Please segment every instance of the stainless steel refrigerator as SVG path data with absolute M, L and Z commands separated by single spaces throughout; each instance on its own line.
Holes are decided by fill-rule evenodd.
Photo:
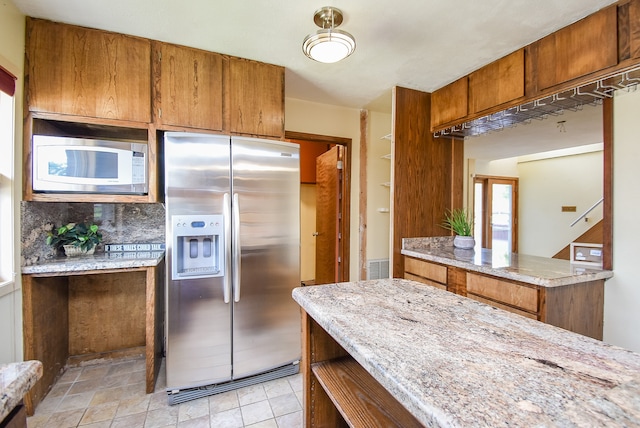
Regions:
M 167 253 L 166 369 L 168 401 L 173 404 L 296 373 L 301 353 L 299 308 L 291 296 L 292 289 L 300 284 L 299 267 L 300 234 L 299 147 L 293 144 L 249 138 L 202 134 L 171 132 L 164 135 L 165 186 Z

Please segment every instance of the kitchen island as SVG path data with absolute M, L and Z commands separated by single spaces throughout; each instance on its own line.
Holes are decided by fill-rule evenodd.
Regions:
M 346 426 L 345 418 L 354 426 L 442 426 L 640 426 L 640 355 L 596 340 L 542 323 L 439 289 L 404 279 L 387 279 L 296 288 L 292 294 L 303 310 L 303 364 L 306 426 Z
M 99 253 L 89 256 L 52 258 L 22 268 L 24 359 L 41 360 L 43 367 L 42 378 L 24 398 L 27 414 L 32 415 L 37 405 L 46 395 L 67 367 L 89 361 L 145 355 L 146 365 L 146 393 L 153 392 L 162 359 L 164 306 L 164 252 L 155 252 L 123 253 Z
M 453 237 L 432 237 L 428 238 L 403 238 L 403 249 L 405 272 L 404 277 L 486 303 L 514 313 L 602 340 L 604 309 L 604 281 L 613 276 L 613 272 L 595 267 L 570 263 L 569 261 L 514 253 L 506 253 L 477 247 L 473 250 L 461 250 L 453 247 Z

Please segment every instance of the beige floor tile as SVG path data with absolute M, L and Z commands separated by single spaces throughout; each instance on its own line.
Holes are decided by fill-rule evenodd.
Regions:
M 146 394 L 144 359 L 131 359 L 69 368 L 36 409 L 36 414 L 28 419 L 28 428 L 63 428 L 70 427 L 93 428 L 235 428 L 249 427 L 254 428 L 302 428 L 302 386 L 301 375 L 295 375 L 175 405 L 169 407 L 165 388 L 166 378 L 163 365 L 153 394 Z
M 303 428 L 303 412 L 301 411 L 296 412 L 281 416 L 276 418 L 276 421 L 278 425 L 278 428 Z
M 271 398 L 269 400 L 274 416 L 281 416 L 286 414 L 295 412 L 301 410 L 301 407 L 295 394 L 296 393 L 290 392 L 292 393 Z
M 62 400 L 58 406 L 57 411 L 63 411 L 80 409 L 84 409 L 89 406 L 93 397 L 94 392 L 87 392 L 73 395 L 66 395 Z
M 195 419 L 181 421 L 177 424 L 178 428 L 218 428 L 216 427 L 211 427 L 209 414 Z
M 178 421 L 180 422 L 198 418 L 209 415 L 209 399 L 205 397 L 206 398 L 202 398 L 184 403 L 178 405 Z
M 68 395 L 72 395 L 84 393 L 89 392 L 94 392 L 103 387 L 102 379 L 98 378 L 93 378 L 95 379 L 79 380 L 73 383 L 68 392 Z
M 134 414 L 147 412 L 148 410 L 150 398 L 148 395 L 143 397 L 137 397 L 125 399 L 120 400 L 116 415 L 117 418 Z
M 240 406 L 237 394 L 237 391 L 234 390 L 223 393 L 214 395 L 209 397 L 210 409 L 211 413 L 218 413 L 223 411 L 232 409 L 237 408 Z
M 144 425 L 146 417 L 146 412 L 144 413 L 140 413 L 126 416 L 117 418 L 114 419 L 112 423 L 111 428 L 144 428 Z
M 97 364 L 95 365 L 82 367 L 82 371 L 77 380 L 84 380 L 91 379 L 102 378 L 106 376 L 110 369 L 110 365 L 102 364 Z
M 65 428 L 76 427 L 80 421 L 84 413 L 85 409 L 79 409 L 75 410 L 71 410 L 53 413 L 47 422 L 47 426 L 51 427 L 60 428 Z
M 244 425 L 248 428 L 278 428 L 278 426 L 275 420 L 276 419 L 269 419 L 264 421 L 249 425 Z
M 77 380 L 82 371 L 82 368 L 76 367 L 72 368 L 67 369 L 56 383 L 56 384 L 60 384 L 71 383 Z
M 110 403 L 100 404 L 100 405 L 87 408 L 81 420 L 81 425 L 86 425 L 98 422 L 108 421 L 110 422 L 115 417 L 118 406 L 118 402 L 112 402 Z
M 171 426 L 175 427 L 177 423 L 178 419 L 178 408 L 174 406 L 175 407 L 168 407 L 154 410 L 147 412 L 147 415 L 145 423 L 145 428 L 158 428 L 167 426 Z
M 269 419 L 275 418 L 268 400 L 265 400 L 243 406 L 241 406 L 241 410 L 243 421 L 245 425 L 249 425 Z
M 293 393 L 293 390 L 287 378 L 282 378 L 267 382 L 263 384 L 267 397 L 271 398 L 287 394 Z
M 210 419 L 211 427 L 220 428 L 243 428 L 243 421 L 241 412 L 239 408 L 235 408 L 217 413 L 212 413 Z
M 239 403 L 242 406 L 266 400 L 267 398 L 264 388 L 261 383 L 256 385 L 254 385 L 238 389 L 237 391 Z

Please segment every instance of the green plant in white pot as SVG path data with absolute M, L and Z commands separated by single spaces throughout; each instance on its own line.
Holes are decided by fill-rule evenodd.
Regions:
M 454 232 L 456 235 L 454 239 L 454 246 L 458 248 L 467 249 L 473 249 L 475 246 L 475 241 L 472 235 L 473 227 L 473 222 L 472 217 L 468 214 L 464 208 L 457 208 L 448 211 L 445 215 L 445 218 L 441 226 L 446 229 Z
M 95 250 L 96 245 L 100 243 L 102 239 L 102 235 L 98 230 L 98 226 L 94 224 L 76 223 L 69 223 L 59 227 L 53 227 L 51 231 L 47 233 L 46 243 L 58 251 L 64 249 L 66 256 L 72 256 L 82 254 L 92 254 Z

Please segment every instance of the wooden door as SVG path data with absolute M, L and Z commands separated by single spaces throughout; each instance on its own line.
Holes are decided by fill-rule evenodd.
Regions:
M 222 55 L 192 48 L 162 43 L 158 43 L 154 48 L 154 68 L 155 80 L 160 82 L 159 88 L 154 95 L 154 102 L 156 121 L 160 124 L 211 130 L 222 130 Z
M 342 255 L 340 249 L 340 231 L 342 216 L 341 208 L 342 180 L 342 167 L 343 147 L 336 145 L 325 153 L 317 157 L 316 166 L 316 190 L 317 194 L 316 209 L 316 265 L 315 284 L 322 284 L 343 281 L 340 266 Z

